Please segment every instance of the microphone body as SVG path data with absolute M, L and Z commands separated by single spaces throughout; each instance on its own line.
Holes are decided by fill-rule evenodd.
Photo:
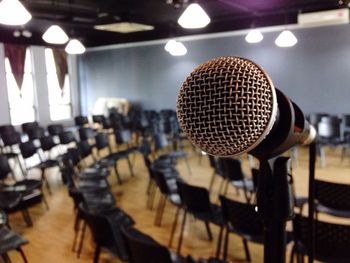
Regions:
M 187 78 L 181 88 L 177 100 L 177 114 L 180 126 L 192 143 L 208 154 L 223 157 L 235 156 L 247 152 L 260 159 L 267 159 L 277 156 L 297 144 L 309 144 L 316 138 L 316 131 L 306 120 L 300 108 L 279 90 L 275 88 L 271 79 L 261 67 L 249 60 L 237 57 L 221 57 L 206 62 L 197 67 Z

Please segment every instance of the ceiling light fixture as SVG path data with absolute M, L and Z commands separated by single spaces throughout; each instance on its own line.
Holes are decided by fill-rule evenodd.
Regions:
M 262 41 L 263 40 L 263 36 L 261 32 L 259 32 L 261 31 L 257 29 L 253 29 L 251 30 L 250 30 L 248 34 L 247 34 L 245 38 L 246 42 L 251 43 L 258 43 Z
M 196 3 L 191 3 L 185 10 L 179 18 L 177 22 L 182 27 L 188 29 L 204 28 L 205 27 L 211 22 L 210 18 L 200 5 Z
M 182 56 L 186 54 L 187 52 L 187 50 L 183 43 L 175 40 L 173 39 L 172 39 L 168 41 L 165 46 L 164 49 L 168 52 L 173 56 Z
M 275 41 L 275 44 L 279 47 L 291 47 L 295 45 L 298 41 L 294 34 L 291 31 L 287 30 L 283 30 L 278 36 Z
M 69 54 L 83 54 L 86 50 L 86 49 L 82 43 L 77 39 L 71 39 L 68 43 L 65 49 L 65 51 Z
M 2 24 L 14 26 L 27 24 L 26 23 L 33 17 L 31 15 L 23 5 L 17 0 L 3 0 L 0 4 L 0 23 Z
M 65 44 L 69 39 L 67 35 L 62 28 L 57 25 L 53 25 L 49 27 L 43 35 L 42 37 L 45 42 L 52 44 Z

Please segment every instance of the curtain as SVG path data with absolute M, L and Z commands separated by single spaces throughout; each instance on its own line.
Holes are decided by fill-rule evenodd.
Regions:
M 27 46 L 19 45 L 17 45 L 5 44 L 5 55 L 9 60 L 9 61 L 11 68 L 13 74 L 19 89 L 21 91 L 24 76 L 24 72 L 25 58 Z
M 56 69 L 59 86 L 61 89 L 63 95 L 63 90 L 65 77 L 68 73 L 67 56 L 64 50 L 60 49 L 57 49 L 53 48 L 53 53 Z

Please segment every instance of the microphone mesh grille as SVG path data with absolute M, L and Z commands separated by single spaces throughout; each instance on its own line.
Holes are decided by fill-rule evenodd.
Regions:
M 268 75 L 259 67 L 251 61 L 242 58 L 234 57 L 221 57 L 216 59 L 210 60 L 197 67 L 185 81 L 180 90 L 177 100 L 177 114 L 180 125 L 190 141 L 204 151 L 211 155 L 222 156 L 233 156 L 250 150 L 265 137 L 271 128 L 271 122 L 274 121 L 275 94 L 274 87 Z

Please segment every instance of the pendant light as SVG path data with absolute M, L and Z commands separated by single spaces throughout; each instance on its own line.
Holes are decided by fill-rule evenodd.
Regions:
M 183 43 L 179 41 L 173 40 L 175 39 L 170 39 L 166 44 L 164 48 L 167 52 L 173 56 L 182 56 L 186 54 L 187 53 L 187 49 Z
M 188 29 L 192 29 L 203 28 L 207 26 L 210 22 L 210 18 L 200 5 L 196 3 L 191 3 L 185 10 L 179 18 L 177 22 L 182 27 Z
M 30 21 L 32 17 L 30 13 L 27 10 L 18 0 L 2 0 L 0 4 L 0 23 L 2 24 L 14 26 L 23 25 Z
M 71 39 L 68 43 L 65 49 L 65 51 L 69 54 L 83 54 L 86 50 L 86 49 L 82 43 L 77 39 Z
M 258 43 L 262 41 L 263 40 L 263 36 L 261 32 L 259 31 L 261 30 L 255 29 L 251 29 L 248 34 L 247 34 L 245 38 L 246 42 L 251 43 Z
M 69 39 L 67 35 L 61 27 L 57 25 L 51 25 L 45 32 L 42 37 L 45 42 L 52 44 L 65 44 Z
M 275 41 L 275 44 L 279 47 L 291 47 L 295 45 L 298 41 L 296 37 L 292 32 L 288 30 L 283 30 L 278 36 Z

